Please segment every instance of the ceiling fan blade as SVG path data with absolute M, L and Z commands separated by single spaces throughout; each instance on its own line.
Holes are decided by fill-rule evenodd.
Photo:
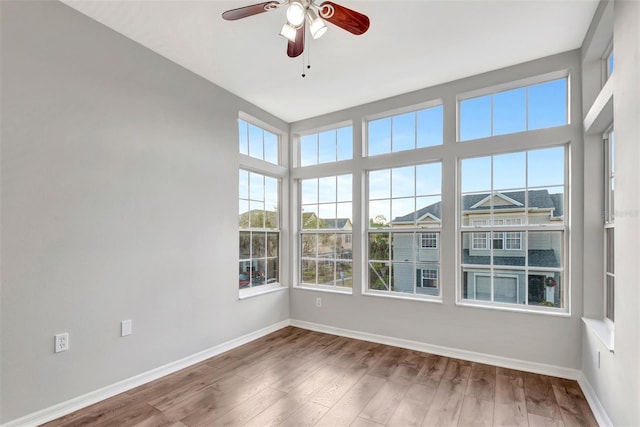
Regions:
M 279 6 L 279 2 L 275 1 L 268 1 L 266 2 L 260 3 L 230 10 L 225 11 L 222 15 L 223 19 L 228 20 L 236 20 L 266 12 L 274 9 Z
M 287 55 L 292 58 L 297 57 L 304 52 L 305 39 L 306 27 L 306 23 L 302 23 L 304 24 L 298 28 L 296 32 L 295 42 L 288 41 Z
M 330 1 L 326 1 L 319 5 L 319 13 L 320 17 L 337 26 L 356 35 L 364 34 L 369 29 L 370 22 L 369 18 L 365 15 Z

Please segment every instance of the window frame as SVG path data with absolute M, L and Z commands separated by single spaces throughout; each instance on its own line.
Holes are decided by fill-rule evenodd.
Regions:
M 457 214 L 457 254 L 456 304 L 464 306 L 475 306 L 493 309 L 502 309 L 521 312 L 535 312 L 566 315 L 570 315 L 570 273 L 569 269 L 570 251 L 569 227 L 570 217 L 569 207 L 567 201 L 570 200 L 569 161 L 571 154 L 570 143 L 559 145 L 533 146 L 512 153 L 527 153 L 546 149 L 563 148 L 564 179 L 563 184 L 563 220 L 562 225 L 550 224 L 533 224 L 524 222 L 518 217 L 487 220 L 470 218 L 470 225 L 464 225 L 462 205 L 461 201 L 464 194 L 473 194 L 477 192 L 462 193 L 462 160 L 484 157 L 492 157 L 510 153 L 503 151 L 499 151 L 491 154 L 463 157 L 458 158 L 459 178 L 456 194 L 459 207 Z M 465 270 L 480 270 L 487 270 L 487 275 L 493 275 L 510 274 L 506 270 L 522 272 L 525 276 L 525 304 L 518 304 L 498 302 L 493 302 L 493 279 L 491 283 L 491 301 L 464 298 Z M 521 250 L 525 252 L 524 266 L 505 265 L 490 263 L 485 265 L 464 263 L 463 256 L 463 242 L 466 234 L 473 236 L 485 235 L 487 248 L 492 250 L 490 255 L 493 259 L 493 251 L 491 234 L 500 233 L 504 237 L 508 233 L 516 233 L 520 234 Z M 546 267 L 528 265 L 528 247 L 529 235 L 533 232 L 561 232 L 561 247 L 562 259 L 559 267 Z M 548 307 L 529 304 L 529 288 L 528 277 L 538 272 L 559 274 L 562 287 L 562 292 L 560 296 L 560 307 Z M 500 221 L 510 220 L 518 221 L 519 224 L 500 225 L 494 223 Z M 525 186 L 525 191 L 534 190 L 540 186 Z M 491 194 L 497 190 L 493 189 L 485 191 Z M 527 161 L 524 168 L 529 167 Z M 478 274 L 483 275 L 474 271 L 474 276 Z M 493 166 L 490 167 L 493 175 Z M 558 185 L 549 185 L 550 188 Z M 503 248 L 499 251 L 507 250 Z
M 418 199 L 431 197 L 439 198 L 439 203 L 442 203 L 442 183 L 443 165 L 441 160 L 429 160 L 399 165 L 393 165 L 387 168 L 365 170 L 366 184 L 364 196 L 366 225 L 364 229 L 366 238 L 364 243 L 365 251 L 362 290 L 363 295 L 369 295 L 434 302 L 442 302 L 443 295 L 439 276 L 437 281 L 437 287 L 428 289 L 437 289 L 437 295 L 419 293 L 417 289 L 425 289 L 417 283 L 416 272 L 422 269 L 421 265 L 425 265 L 438 270 L 438 277 L 442 261 L 440 238 L 442 231 L 442 212 L 437 225 L 425 226 L 419 226 L 417 223 L 420 218 L 415 217 L 413 224 L 409 225 L 378 227 L 372 227 L 369 219 L 371 215 L 369 209 L 371 201 L 414 199 L 415 214 L 419 209 L 416 204 Z M 414 187 L 414 194 L 410 196 L 405 195 L 394 197 L 392 192 L 393 184 L 393 169 L 399 169 L 409 167 L 414 167 L 414 180 L 416 180 L 415 168 L 425 165 L 435 165 L 439 165 L 440 171 L 440 193 L 433 193 L 417 194 L 417 187 Z M 375 172 L 389 170 L 389 176 L 391 180 L 389 184 L 389 196 L 385 198 L 370 198 L 370 173 Z M 392 274 L 398 265 L 412 266 L 412 292 L 395 291 L 391 289 Z M 393 246 L 391 242 L 397 235 L 412 235 L 411 249 L 413 253 L 413 259 L 409 261 L 398 261 L 393 258 Z M 388 289 L 371 289 L 371 263 L 388 265 L 389 271 L 389 283 Z M 370 250 L 371 236 L 377 234 L 388 234 L 388 259 L 370 259 Z M 422 233 L 431 233 L 436 234 L 437 248 L 422 248 Z M 437 251 L 437 261 L 418 259 L 420 250 L 431 251 Z M 392 224 L 393 218 L 390 218 L 388 224 Z M 393 216 L 391 210 L 389 214 Z
M 604 213 L 603 246 L 604 252 L 603 267 L 604 275 L 603 282 L 604 290 L 603 294 L 604 312 L 604 319 L 614 324 L 615 320 L 615 210 L 614 201 L 615 175 L 614 156 L 615 136 L 613 124 L 603 135 L 604 157 Z
M 526 105 L 527 113 L 526 115 L 527 125 L 525 129 L 521 131 L 510 133 L 494 135 L 493 130 L 493 106 L 491 109 L 491 134 L 487 136 L 465 140 L 461 139 L 461 102 L 475 98 L 487 96 L 493 96 L 500 93 L 545 83 L 561 79 L 566 79 L 566 113 L 567 121 L 562 125 L 550 127 L 551 128 L 571 125 L 571 106 L 572 102 L 571 95 L 571 75 L 568 69 L 564 69 L 556 71 L 550 72 L 512 81 L 461 93 L 456 96 L 456 142 L 461 143 L 470 143 L 482 140 L 494 138 L 500 138 L 522 132 L 531 132 L 550 128 L 528 129 L 528 100 Z
M 258 119 L 240 111 L 237 118 L 238 124 L 236 128 L 238 132 L 238 176 L 241 171 L 263 175 L 277 180 L 278 229 L 273 229 L 259 228 L 261 229 L 241 228 L 238 223 L 238 236 L 247 231 L 253 231 L 278 234 L 278 281 L 257 286 L 240 288 L 238 283 L 239 300 L 245 299 L 279 290 L 288 289 L 287 285 L 289 276 L 287 272 L 289 264 L 288 257 L 289 252 L 287 243 L 283 241 L 289 217 L 288 208 L 288 179 L 289 173 L 286 158 L 283 154 L 283 143 L 288 137 L 286 132 Z M 278 164 L 242 153 L 240 145 L 240 121 L 243 121 L 264 131 L 275 135 L 277 139 L 277 154 Z M 241 201 L 238 184 L 238 194 L 236 200 Z M 241 259 L 238 255 L 238 264 Z

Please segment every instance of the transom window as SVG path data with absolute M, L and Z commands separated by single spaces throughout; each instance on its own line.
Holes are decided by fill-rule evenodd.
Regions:
M 548 307 L 564 308 L 565 291 L 562 285 L 564 273 L 565 221 L 564 203 L 565 185 L 565 147 L 552 148 L 465 159 L 461 161 L 460 230 L 461 293 L 463 300 Z
M 303 136 L 300 139 L 300 166 L 306 166 L 313 165 L 351 159 L 353 155 L 353 132 L 352 125 L 335 129 Z
M 560 79 L 477 97 L 462 99 L 459 103 L 459 141 L 465 141 L 499 135 L 564 125 L 568 124 L 567 91 L 567 78 Z
M 429 108 L 369 121 L 367 127 L 368 155 L 370 156 L 439 145 L 443 143 L 443 107 L 440 105 Z
M 239 134 L 239 152 L 246 155 L 274 164 L 278 164 L 279 142 L 279 136 L 241 119 L 238 120 Z

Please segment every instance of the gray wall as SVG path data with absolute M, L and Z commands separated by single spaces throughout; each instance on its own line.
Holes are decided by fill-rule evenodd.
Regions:
M 1 409 L 1 423 L 103 387 L 287 319 L 289 314 L 288 291 L 238 301 L 237 277 L 237 116 L 240 109 L 285 131 L 288 125 L 56 1 L 2 1 L 2 62 L 2 172 Z M 70 352 L 53 354 L 53 335 L 70 332 Z M 120 320 L 133 319 L 133 336 L 119 338 Z

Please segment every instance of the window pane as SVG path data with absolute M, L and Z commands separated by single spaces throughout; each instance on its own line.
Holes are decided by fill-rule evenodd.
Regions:
M 415 204 L 415 198 L 411 197 L 412 198 L 393 199 L 391 202 L 392 210 L 391 215 L 392 221 L 391 225 L 394 226 L 398 225 L 398 222 L 404 222 L 408 220 L 413 223 L 415 220 L 415 213 L 416 209 Z
M 262 258 L 266 256 L 266 238 L 265 233 L 253 232 L 252 237 L 251 250 L 252 258 Z
M 479 269 L 463 268 L 463 298 L 471 300 L 491 301 L 491 274 L 489 269 Z
M 349 288 L 353 286 L 353 267 L 352 262 L 346 261 L 339 261 L 336 265 L 336 272 L 337 270 L 336 279 L 336 286 L 349 287 Z
M 347 126 L 349 127 L 344 127 L 337 130 L 337 160 L 342 160 L 351 159 L 353 156 L 353 135 L 352 126 Z
M 300 137 L 301 166 L 313 165 L 318 163 L 318 147 L 317 134 Z
M 302 229 L 317 229 L 319 226 L 319 220 L 318 205 L 305 205 L 302 207 L 301 218 L 301 225 Z
M 301 277 L 300 279 L 302 283 L 313 284 L 317 284 L 317 278 L 316 261 L 312 260 L 302 260 Z
M 486 191 L 491 189 L 491 157 L 481 157 L 477 158 L 464 159 L 461 163 L 462 173 L 462 192 L 465 193 L 477 191 Z
M 519 153 L 513 153 L 493 156 L 493 188 L 497 190 L 505 189 L 524 188 L 526 185 L 526 154 L 524 151 Z
M 267 257 L 278 257 L 279 255 L 279 234 L 277 233 L 267 233 Z
M 239 142 L 239 153 L 247 155 L 249 154 L 248 139 L 248 123 L 242 120 L 238 120 Z
M 390 277 L 390 272 L 391 268 L 389 263 L 375 262 L 369 262 L 369 268 L 368 275 L 369 281 L 368 288 L 372 290 L 382 290 L 389 291 L 391 290 Z
M 415 177 L 414 175 L 415 171 L 414 166 L 408 166 L 410 167 L 396 168 L 392 169 L 392 197 L 396 198 L 401 197 L 411 196 L 415 195 Z
M 463 141 L 491 136 L 491 96 L 486 96 L 482 97 L 467 99 L 460 102 L 460 140 Z
M 544 186 L 559 185 L 564 185 L 564 147 L 554 147 L 554 148 L 539 150 L 533 150 L 528 152 L 528 187 Z
M 337 202 L 346 201 L 352 201 L 352 175 L 342 175 L 337 177 Z
M 368 156 L 388 153 L 391 152 L 391 118 L 385 118 L 383 119 L 376 120 L 368 122 Z
M 249 181 L 250 199 L 258 201 L 264 201 L 264 176 L 256 173 L 249 173 Z
M 530 130 L 539 129 L 567 124 L 567 79 L 561 79 L 528 87 L 528 125 Z
M 615 274 L 615 228 L 606 228 L 605 231 L 605 273 Z
M 253 125 L 248 124 L 249 142 L 249 155 L 256 158 L 260 159 L 264 159 L 263 130 Z
M 251 233 L 247 231 L 248 232 L 240 232 L 239 239 L 239 260 L 245 260 L 250 259 L 251 255 Z
M 336 161 L 336 131 L 334 130 L 319 133 L 319 144 L 318 153 L 319 163 L 325 163 L 332 162 Z
M 336 228 L 336 203 L 332 203 L 328 204 L 319 204 L 319 216 L 320 220 L 319 224 L 319 228 Z
M 274 164 L 278 164 L 278 136 L 269 132 L 264 131 L 264 160 Z
M 317 257 L 317 244 L 318 234 L 302 234 L 301 237 L 302 242 L 301 243 L 301 257 Z
M 440 227 L 442 215 L 441 208 L 441 198 L 439 197 L 420 197 L 416 199 L 416 205 L 417 209 L 415 217 L 415 221 L 417 221 L 417 226 L 422 227 Z
M 544 232 L 530 231 L 528 234 L 528 245 L 529 265 L 539 267 L 560 268 L 562 265 L 562 231 Z
M 325 202 L 334 202 L 337 200 L 336 185 L 336 177 L 326 177 L 318 179 L 318 200 L 320 203 Z
M 416 195 L 441 195 L 442 165 L 439 161 L 436 163 L 424 164 L 415 166 L 416 172 Z
M 462 264 L 479 265 L 490 265 L 491 261 L 490 244 L 490 232 L 464 232 L 462 235 L 462 251 L 463 249 L 462 260 Z
M 408 293 L 412 294 L 414 293 L 416 277 L 416 271 L 414 263 L 406 262 L 394 262 L 392 265 L 392 270 L 393 274 L 392 279 L 392 291 L 402 293 Z
M 523 271 L 502 271 L 493 275 L 494 297 L 494 301 L 497 302 L 517 304 L 525 304 L 524 287 L 524 277 L 525 275 Z
M 301 196 L 302 204 L 310 204 L 318 202 L 318 180 L 316 179 L 301 180 Z
M 391 210 L 390 212 L 391 205 L 390 200 L 380 200 L 376 201 L 369 201 L 369 225 L 371 228 L 388 227 L 391 216 Z
M 493 135 L 500 135 L 523 131 L 526 130 L 526 88 L 517 89 L 498 93 L 493 96 Z
M 387 170 L 371 171 L 369 173 L 369 199 L 379 199 L 390 198 L 391 194 L 391 172 L 388 168 Z
M 392 117 L 392 151 L 394 152 L 415 149 L 415 112 L 405 114 Z
M 389 233 L 369 233 L 369 241 L 368 250 L 369 254 L 368 259 L 378 261 L 385 261 L 390 260 L 390 240 Z
M 417 114 L 417 148 L 442 145 L 443 141 L 443 106 L 438 106 L 418 111 Z

